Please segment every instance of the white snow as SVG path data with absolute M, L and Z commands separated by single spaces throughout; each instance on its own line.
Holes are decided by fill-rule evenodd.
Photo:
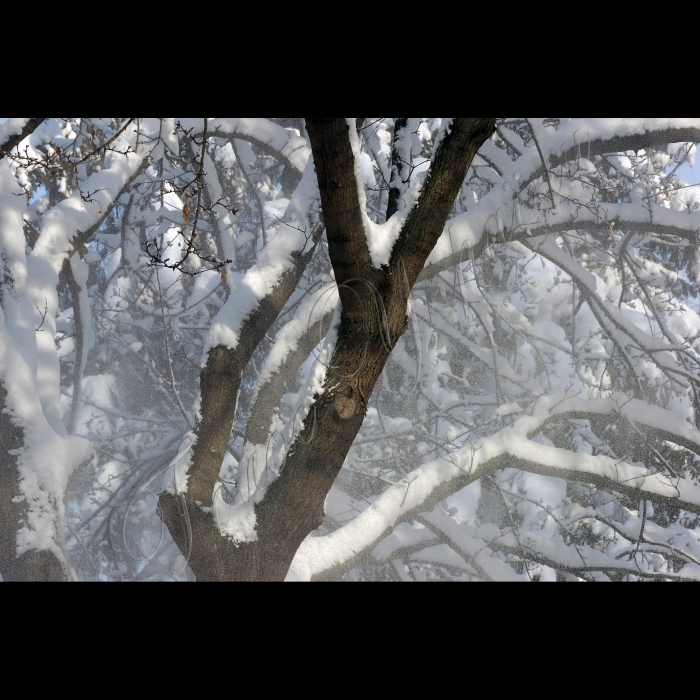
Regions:
M 205 362 L 209 350 L 219 345 L 235 349 L 238 344 L 242 325 L 258 305 L 261 300 L 270 294 L 282 275 L 293 268 L 293 253 L 306 253 L 311 247 L 312 221 L 320 199 L 312 159 L 309 159 L 300 183 L 289 205 L 285 223 L 280 223 L 280 231 L 259 254 L 255 263 L 244 273 L 231 273 L 228 277 L 231 294 L 214 319 L 204 348 L 203 357 Z
M 305 139 L 292 131 L 286 129 L 268 120 L 257 118 L 220 118 L 211 120 L 209 124 L 210 133 L 235 134 L 251 137 L 276 149 L 289 160 L 296 169 L 303 173 L 311 154 L 311 150 Z M 201 123 L 197 126 L 201 130 Z
M 544 445 L 528 439 L 550 415 L 556 415 L 557 404 L 562 405 L 562 395 L 556 394 L 538 399 L 534 415 L 521 417 L 511 428 L 505 428 L 491 436 L 466 445 L 450 454 L 448 459 L 440 457 L 414 469 L 407 481 L 391 486 L 353 520 L 329 535 L 308 538 L 302 543 L 293 562 L 294 576 L 314 576 L 331 569 L 379 542 L 405 514 L 413 512 L 423 504 L 438 487 L 457 478 L 480 476 L 486 468 L 490 470 L 507 465 L 509 456 L 527 462 L 532 472 L 565 478 L 585 474 L 603 477 L 610 482 L 638 489 L 640 494 L 676 497 L 700 507 L 700 487 L 687 479 L 671 480 L 662 474 L 602 455 L 593 456 Z M 584 400 L 569 400 L 578 411 L 588 403 Z M 664 426 L 671 427 L 670 416 L 664 415 Z M 631 410 L 637 416 L 641 407 L 634 404 Z M 682 425 L 681 432 L 685 433 L 690 429 Z M 601 406 L 593 399 L 591 407 Z

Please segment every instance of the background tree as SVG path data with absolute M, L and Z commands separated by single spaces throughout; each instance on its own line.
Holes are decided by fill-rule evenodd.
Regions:
M 0 247 L 3 267 L 0 378 L 3 394 L 0 511 L 0 572 L 7 578 L 183 579 L 380 578 L 402 579 L 698 578 L 698 447 L 698 191 L 677 178 L 676 167 L 693 156 L 699 126 L 694 120 L 384 119 L 357 120 L 8 119 L 0 129 Z

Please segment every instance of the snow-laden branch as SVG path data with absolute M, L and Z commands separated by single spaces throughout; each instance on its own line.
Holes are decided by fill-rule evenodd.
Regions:
M 672 210 L 653 203 L 646 207 L 635 204 L 601 204 L 593 210 L 570 203 L 559 204 L 556 213 L 539 213 L 531 223 L 516 223 L 526 215 L 533 214 L 531 210 L 520 207 L 518 202 L 500 202 L 496 209 L 502 217 L 499 231 L 499 218 L 492 213 L 486 215 L 488 201 L 481 209 L 480 202 L 490 198 L 494 204 L 499 197 L 495 187 L 475 206 L 474 210 L 457 216 L 447 222 L 443 234 L 420 275 L 419 280 L 431 278 L 440 272 L 480 254 L 487 244 L 499 242 L 524 241 L 528 238 L 580 229 L 609 233 L 613 230 L 649 232 L 661 235 L 678 237 L 686 241 L 685 245 L 696 245 L 700 239 L 700 213 Z
M 237 541 L 253 541 L 257 536 L 245 514 L 253 514 L 253 505 L 260 502 L 271 483 L 279 477 L 287 457 L 289 448 L 302 431 L 312 405 L 327 391 L 324 383 L 337 341 L 337 330 L 340 317 L 340 308 L 336 306 L 330 328 L 317 355 L 313 355 L 306 375 L 291 407 L 291 417 L 286 422 L 278 421 L 276 431 L 270 434 L 266 444 L 245 443 L 237 478 L 238 493 L 235 506 L 231 507 L 220 500 L 215 510 L 217 521 L 222 532 L 232 537 Z M 315 412 L 311 422 L 316 421 Z
M 1 159 L 37 128 L 46 118 L 9 118 L 6 122 L 0 125 L 0 159 Z
M 325 337 L 338 302 L 338 297 L 334 285 L 325 285 L 312 293 L 300 304 L 294 315 L 275 335 L 274 343 L 258 375 L 257 381 L 251 397 L 251 413 L 246 428 L 246 441 L 255 444 L 262 444 L 266 442 L 272 429 L 271 423 L 272 417 L 287 386 L 309 354 Z
M 197 401 L 197 421 L 192 442 L 171 465 L 171 471 L 181 476 L 178 480 L 171 476 L 166 478 L 169 490 L 184 493 L 210 508 L 234 420 L 242 372 L 257 346 L 291 296 L 318 243 L 322 230 L 318 187 L 311 158 L 285 214 L 285 221 L 280 223 L 275 236 L 259 254 L 255 264 L 244 273 L 228 275 L 231 293 L 215 317 L 203 348 L 200 381 L 201 394 Z
M 679 376 L 694 380 L 694 376 L 678 363 L 671 353 L 677 350 L 682 350 L 683 346 L 669 344 L 664 339 L 654 337 L 638 328 L 620 309 L 597 293 L 597 283 L 595 275 L 587 270 L 558 246 L 552 235 L 523 241 L 526 246 L 554 263 L 575 280 L 588 302 L 598 308 L 608 322 L 601 324 L 613 338 L 617 346 L 624 352 L 630 338 L 643 353 L 663 371 L 676 375 L 674 380 L 679 381 Z M 591 308 L 598 317 L 597 309 Z
M 576 397 L 564 400 L 550 410 L 550 416 L 564 416 L 570 418 L 584 418 L 589 419 L 597 415 L 621 416 L 628 421 L 654 433 L 658 438 L 673 442 L 695 453 L 700 455 L 700 432 L 683 418 L 674 412 L 616 392 L 610 398 L 584 399 Z M 528 436 L 533 438 L 533 432 L 529 429 Z M 538 433 L 541 426 L 537 426 Z
M 35 332 L 28 275 L 24 254 L 23 216 L 26 206 L 25 196 L 14 196 L 20 188 L 6 162 L 0 164 L 0 248 L 3 260 L 0 318 L 0 383 L 6 395 L 2 410 L 11 416 L 12 423 L 23 432 L 23 445 L 16 457 L 19 498 L 24 504 L 23 523 L 3 523 L 17 532 L 16 545 L 17 557 L 29 550 L 49 550 L 64 564 L 61 526 L 63 515 L 63 494 L 72 469 L 90 456 L 90 446 L 87 440 L 67 435 L 62 423 L 56 425 L 47 419 L 37 391 L 37 369 L 42 366 L 41 349 L 38 354 L 34 336 L 49 336 L 54 355 L 56 351 L 52 330 Z M 44 310 L 45 320 L 50 327 L 53 321 Z M 11 470 L 9 454 L 8 459 L 2 469 Z
M 509 565 L 492 556 L 489 550 L 489 542 L 471 533 L 444 513 L 433 511 L 429 513 L 423 513 L 419 518 L 438 531 L 446 536 L 450 543 L 476 570 L 478 574 L 487 580 L 500 581 L 511 581 L 524 580 L 523 575 L 517 575 Z
M 413 306 L 413 310 L 419 318 L 442 332 L 471 354 L 475 358 L 487 365 L 501 376 L 516 384 L 524 382 L 526 378 L 517 372 L 509 361 L 500 354 L 478 345 L 458 331 L 436 311 L 429 315 L 421 300 L 416 300 Z M 497 367 L 493 365 L 497 362 Z
M 590 143 L 590 155 L 622 152 L 630 150 L 637 151 L 654 147 L 663 147 L 670 143 L 689 142 L 700 142 L 700 119 L 693 118 L 561 118 L 557 125 L 540 130 L 546 137 L 541 145 L 546 156 L 563 156 L 567 159 L 574 159 L 578 157 L 588 157 L 588 149 Z M 535 118 L 531 121 L 541 124 L 543 120 Z
M 568 572 L 589 580 L 610 580 L 605 574 L 628 574 L 651 580 L 700 580 L 700 566 L 693 563 L 686 564 L 679 572 L 667 571 L 651 571 L 641 568 L 634 558 L 636 547 L 631 547 L 629 552 L 633 557 L 632 561 L 611 556 L 588 545 L 567 545 L 559 535 L 552 537 L 544 537 L 536 533 L 529 531 L 518 540 L 512 531 L 489 542 L 488 546 L 495 550 L 523 556 L 530 560 L 550 567 L 556 570 Z M 604 577 L 600 578 L 600 572 L 604 572 Z M 645 548 L 641 548 L 641 553 L 645 553 Z M 664 548 L 666 555 L 669 548 Z
M 60 372 L 55 340 L 57 315 L 59 308 L 57 289 L 59 274 L 79 241 L 83 243 L 88 233 L 97 229 L 142 165 L 147 149 L 143 142 L 150 124 L 142 121 L 142 132 L 133 126 L 121 133 L 114 143 L 114 150 L 106 154 L 103 169 L 86 179 L 82 190 L 59 203 L 44 216 L 42 228 L 30 256 L 25 258 L 23 216 L 26 198 L 13 196 L 18 188 L 13 176 L 4 166 L 0 183 L 2 247 L 12 281 L 12 295 L 4 298 L 0 348 L 1 379 L 7 393 L 7 408 L 23 431 L 23 450 L 17 461 L 20 493 L 26 504 L 24 523 L 17 534 L 17 552 L 49 549 L 63 563 L 62 528 L 65 490 L 70 476 L 76 467 L 90 457 L 91 449 L 88 440 L 68 435 L 62 419 Z M 85 288 L 87 271 L 79 260 L 71 268 L 78 273 L 82 287 L 73 302 L 83 312 L 87 311 Z M 84 364 L 84 356 L 79 358 L 78 379 Z
M 280 222 L 276 236 L 258 255 L 255 263 L 245 273 L 230 273 L 228 282 L 231 292 L 228 299 L 214 319 L 203 350 L 203 366 L 209 350 L 220 345 L 233 349 L 238 346 L 243 325 L 260 306 L 261 302 L 273 293 L 282 276 L 294 268 L 299 257 L 312 250 L 318 238 L 317 233 L 320 211 L 318 187 L 312 160 L 309 160 L 301 180 L 291 200 L 284 222 Z
M 81 384 L 87 360 L 87 352 L 92 331 L 91 312 L 88 296 L 87 283 L 89 271 L 87 265 L 79 255 L 74 255 L 63 265 L 71 293 L 73 305 L 73 317 L 75 332 L 75 359 L 73 373 L 73 393 L 68 423 L 68 432 L 72 435 L 75 431 L 76 421 L 81 393 Z
M 275 156 L 281 156 L 299 172 L 303 172 L 311 154 L 311 150 L 305 138 L 264 118 L 220 118 L 209 121 L 209 131 L 211 135 L 231 136 L 252 141 L 263 153 L 267 148 L 272 150 Z M 201 119 L 196 128 L 201 131 Z
M 588 412 L 582 409 L 590 407 L 592 413 L 620 414 L 644 425 L 651 421 L 643 416 L 648 415 L 661 424 L 666 439 L 700 448 L 700 433 L 672 412 L 635 400 L 619 405 L 619 397 L 607 400 L 565 399 L 561 396 L 551 396 L 538 399 L 532 415 L 520 417 L 513 425 L 491 436 L 477 440 L 417 468 L 405 480 L 389 488 L 352 521 L 327 536 L 307 538 L 299 549 L 292 566 L 292 577 L 308 578 L 341 568 L 370 550 L 398 523 L 419 512 L 427 510 L 447 495 L 498 469 L 512 467 L 539 474 L 593 484 L 603 489 L 623 493 L 638 499 L 642 497 L 674 503 L 685 510 L 700 514 L 700 486 L 687 479 L 672 478 L 649 469 L 603 455 L 590 455 L 536 443 L 532 439 L 552 416 L 576 418 Z
M 697 243 L 700 229 L 700 213 L 672 210 L 638 196 L 630 203 L 579 202 L 575 199 L 564 199 L 555 187 L 555 207 L 540 211 L 528 208 L 517 195 L 528 184 L 546 174 L 540 156 L 535 146 L 530 146 L 512 163 L 502 150 L 497 166 L 501 171 L 495 186 L 468 211 L 455 216 L 446 222 L 443 233 L 428 259 L 420 277 L 424 279 L 468 258 L 470 254 L 479 254 L 484 246 L 493 242 L 519 240 L 536 235 L 579 228 L 653 231 L 658 234 L 679 236 L 692 244 Z M 545 155 L 558 156 L 550 169 L 565 162 L 623 150 L 649 148 L 679 141 L 700 140 L 700 123 L 696 120 L 641 120 L 616 120 L 610 125 L 607 120 L 566 120 L 557 130 L 537 128 L 538 140 Z M 481 149 L 488 160 L 495 160 L 497 148 L 488 140 Z M 591 139 L 590 150 L 586 139 L 588 133 Z
M 86 231 L 96 231 L 141 167 L 150 147 L 143 142 L 143 134 L 149 137 L 160 130 L 155 119 L 141 122 L 141 132 L 134 124 L 114 142 L 114 151 L 107 152 L 103 169 L 90 175 L 82 185 L 86 198 L 77 192 L 54 207 L 44 216 L 40 235 L 27 261 L 32 283 L 28 290 L 30 304 L 35 308 L 47 308 L 44 324 L 45 332 L 37 334 L 38 364 L 36 380 L 37 388 L 47 420 L 61 434 L 65 433 L 60 404 L 60 373 L 54 338 L 56 331 L 56 317 L 59 309 L 57 289 L 59 273 L 66 259 L 74 252 L 77 240 L 84 241 Z

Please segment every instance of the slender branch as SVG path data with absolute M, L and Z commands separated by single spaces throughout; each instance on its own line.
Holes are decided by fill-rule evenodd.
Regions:
M 74 434 L 76 426 L 76 420 L 81 396 L 82 378 L 84 366 L 85 342 L 86 327 L 82 317 L 81 298 L 82 289 L 74 276 L 71 259 L 66 259 L 63 264 L 62 269 L 72 296 L 75 346 L 75 357 L 73 369 L 73 392 L 68 424 L 68 434 Z
M 531 129 L 534 142 L 540 158 L 546 179 L 549 191 L 550 198 L 552 202 L 552 206 L 555 207 L 556 205 L 548 168 L 537 138 L 534 129 L 528 120 L 526 120 Z
M 193 425 L 183 405 L 177 390 L 175 378 L 173 370 L 169 339 L 167 329 L 167 325 L 165 313 L 165 301 L 161 286 L 159 272 L 156 267 L 156 276 L 161 310 L 163 335 L 169 374 L 169 382 L 178 407 L 187 425 L 192 429 Z

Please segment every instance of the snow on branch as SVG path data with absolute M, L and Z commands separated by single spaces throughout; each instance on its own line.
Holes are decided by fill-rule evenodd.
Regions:
M 556 395 L 539 398 L 532 415 L 520 417 L 514 424 L 488 437 L 476 441 L 416 468 L 407 479 L 389 488 L 354 519 L 329 535 L 307 538 L 299 549 L 292 566 L 294 576 L 310 578 L 341 567 L 361 556 L 379 543 L 397 523 L 431 507 L 445 496 L 498 469 L 512 467 L 539 474 L 595 484 L 600 488 L 626 494 L 636 498 L 644 497 L 673 502 L 687 511 L 700 514 L 700 486 L 685 478 L 673 478 L 649 469 L 603 455 L 588 455 L 537 443 L 530 439 L 553 416 L 564 416 L 567 409 L 576 417 L 584 407 L 590 407 L 592 413 L 613 412 L 617 405 L 614 400 L 604 403 L 594 400 L 568 399 Z M 659 419 L 671 438 L 700 447 L 700 433 L 668 411 L 638 402 L 628 402 L 616 410 L 624 411 L 634 421 L 646 414 Z
M 272 294 L 282 276 L 293 269 L 301 256 L 312 250 L 318 239 L 320 210 L 318 188 L 313 166 L 313 160 L 309 160 L 301 180 L 293 196 L 286 214 L 274 239 L 267 244 L 259 254 L 254 264 L 245 273 L 233 273 L 227 277 L 231 294 L 214 319 L 203 352 L 203 364 L 210 349 L 220 345 L 233 349 L 238 346 L 242 325 L 260 305 L 265 298 Z
M 597 307 L 609 323 L 601 324 L 613 338 L 618 348 L 623 352 L 628 343 L 621 333 L 623 333 L 662 370 L 675 375 L 675 381 L 680 381 L 678 377 L 686 377 L 691 380 L 695 377 L 679 364 L 670 353 L 684 347 L 671 345 L 660 338 L 656 338 L 639 329 L 620 309 L 597 293 L 597 284 L 595 275 L 588 271 L 559 247 L 551 235 L 523 241 L 528 248 L 539 253 L 557 265 L 573 279 L 585 295 L 587 301 Z M 591 309 L 598 316 L 595 309 Z
M 584 200 L 569 193 L 569 178 L 562 184 L 562 167 L 572 160 L 585 176 L 592 165 L 592 159 L 605 154 L 665 146 L 676 141 L 700 141 L 700 121 L 693 119 L 557 120 L 556 128 L 542 128 L 540 119 L 527 122 L 532 125 L 534 138 L 511 160 L 491 141 L 487 141 L 479 152 L 482 162 L 491 164 L 494 178 L 491 189 L 468 211 L 457 215 L 447 221 L 443 233 L 428 259 L 421 275 L 421 280 L 481 252 L 489 243 L 522 240 L 530 236 L 579 228 L 653 231 L 659 234 L 679 236 L 692 244 L 697 243 L 700 226 L 700 214 L 662 206 L 642 190 L 633 190 L 631 202 Z M 546 176 L 544 204 L 537 208 L 522 198 L 535 181 Z
M 9 118 L 4 124 L 0 124 L 0 159 L 3 158 L 27 136 L 33 132 L 46 118 Z
M 219 118 L 210 120 L 209 130 L 212 135 L 224 135 L 252 139 L 259 146 L 267 146 L 286 160 L 299 172 L 303 172 L 311 154 L 311 150 L 306 139 L 283 127 L 269 120 L 261 118 Z M 201 129 L 201 123 L 196 127 Z

